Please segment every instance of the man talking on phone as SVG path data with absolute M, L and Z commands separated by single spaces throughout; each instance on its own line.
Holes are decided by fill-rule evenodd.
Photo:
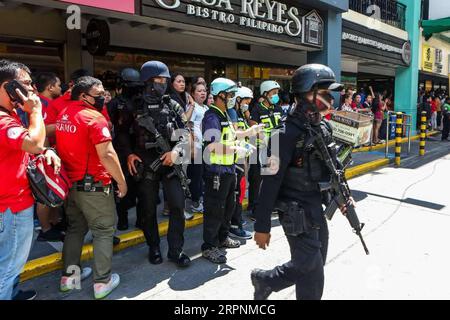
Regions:
M 30 154 L 44 153 L 48 164 L 53 164 L 56 174 L 60 169 L 60 160 L 52 150 L 44 148 L 45 128 L 42 116 L 42 107 L 39 97 L 34 94 L 29 68 L 23 64 L 0 59 L 0 171 L 2 175 L 2 183 L 0 183 L 0 300 L 9 300 L 13 298 L 13 289 L 15 282 L 27 260 L 32 243 L 34 222 L 33 224 L 34 200 L 26 173 L 27 166 Z M 29 115 L 29 129 L 23 127 L 17 113 L 19 107 Z

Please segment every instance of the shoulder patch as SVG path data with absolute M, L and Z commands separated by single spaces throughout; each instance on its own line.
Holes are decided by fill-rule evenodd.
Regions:
M 18 127 L 12 127 L 7 130 L 7 137 L 10 139 L 15 140 L 19 137 L 22 132 L 22 128 Z
M 111 136 L 111 134 L 108 128 L 106 127 L 105 126 L 102 130 L 102 133 L 105 138 L 110 138 Z

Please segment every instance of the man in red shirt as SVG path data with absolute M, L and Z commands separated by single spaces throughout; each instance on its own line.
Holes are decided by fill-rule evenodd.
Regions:
M 104 106 L 104 89 L 100 80 L 88 76 L 78 79 L 71 92 L 72 103 L 60 112 L 56 120 L 56 147 L 73 186 L 70 191 L 66 208 L 68 226 L 64 242 L 63 253 L 64 270 L 60 285 L 61 291 L 68 291 L 74 289 L 73 268 L 80 268 L 81 263 L 80 259 L 85 235 L 90 229 L 93 235 L 94 257 L 94 290 L 95 298 L 100 299 L 105 297 L 121 283 L 119 275 L 111 273 L 111 269 L 113 250 L 113 239 L 115 220 L 115 205 L 112 191 L 111 177 L 117 182 L 119 198 L 125 196 L 127 187 L 118 157 L 113 147 L 111 134 L 106 119 L 100 112 Z
M 62 93 L 61 88 L 61 82 L 59 78 L 54 73 L 50 72 L 43 72 L 39 73 L 35 80 L 35 84 L 38 92 L 38 97 L 40 98 L 42 105 L 43 114 L 44 122 L 47 116 L 47 109 L 50 103 L 54 100 L 60 97 Z
M 54 242 L 63 241 L 65 235 L 54 225 L 58 225 L 60 222 L 59 208 L 51 208 L 39 203 L 38 202 L 36 210 L 39 220 L 41 229 L 37 238 L 37 241 L 47 241 Z M 47 117 L 47 108 L 51 102 L 61 96 L 61 82 L 57 75 L 51 72 L 42 72 L 37 75 L 34 81 L 42 106 L 42 110 L 44 123 Z
M 91 76 L 90 72 L 84 69 L 78 69 L 71 74 L 69 84 L 69 89 L 61 96 L 50 103 L 47 110 L 47 116 L 45 120 L 46 130 L 47 136 L 51 145 L 55 143 L 54 139 L 55 133 L 55 128 L 56 120 L 60 112 L 67 107 L 72 103 L 71 98 L 71 91 L 78 79 L 87 76 Z M 112 125 L 106 108 L 103 108 L 100 112 L 104 115 L 108 122 L 109 127 L 112 128 Z
M 31 246 L 33 234 L 33 224 L 34 200 L 26 173 L 26 168 L 30 154 L 44 153 L 48 163 L 53 163 L 55 172 L 59 171 L 60 163 L 59 159 L 53 151 L 44 149 L 45 133 L 45 128 L 42 116 L 42 106 L 40 100 L 33 92 L 32 82 L 29 69 L 25 65 L 0 59 L 0 171 L 2 175 L 2 181 L 0 185 L 0 300 L 8 300 L 12 298 L 14 284 L 27 260 Z M 29 129 L 24 128 L 15 110 L 19 107 L 29 115 Z M 27 97 L 18 90 L 12 92 L 6 89 L 14 80 L 28 92 Z

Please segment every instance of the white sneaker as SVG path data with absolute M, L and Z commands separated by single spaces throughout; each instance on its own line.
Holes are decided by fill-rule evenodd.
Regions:
M 95 299 L 102 299 L 109 295 L 120 283 L 120 278 L 119 274 L 113 273 L 109 282 L 105 284 L 106 283 L 98 283 L 94 284 L 94 293 Z
M 204 209 L 203 204 L 202 202 L 193 202 L 191 206 L 191 211 L 196 213 L 203 213 Z
M 184 211 L 184 214 L 185 220 L 192 220 L 194 218 L 194 214 L 187 211 Z
M 65 292 L 71 291 L 71 290 L 75 289 L 79 289 L 81 288 L 76 288 L 77 283 L 75 274 L 70 276 L 63 276 L 60 281 L 60 291 Z M 92 273 L 92 268 L 88 267 L 84 267 L 86 268 L 83 268 L 80 276 L 81 280 L 82 281 L 88 278 Z

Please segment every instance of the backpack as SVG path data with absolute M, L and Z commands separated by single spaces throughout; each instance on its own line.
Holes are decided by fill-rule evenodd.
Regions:
M 47 164 L 43 154 L 31 157 L 27 167 L 27 174 L 34 198 L 38 202 L 50 207 L 58 207 L 63 205 L 66 198 L 67 198 L 71 184 L 66 172 L 62 166 L 61 167 L 59 174 L 55 174 L 52 166 Z

